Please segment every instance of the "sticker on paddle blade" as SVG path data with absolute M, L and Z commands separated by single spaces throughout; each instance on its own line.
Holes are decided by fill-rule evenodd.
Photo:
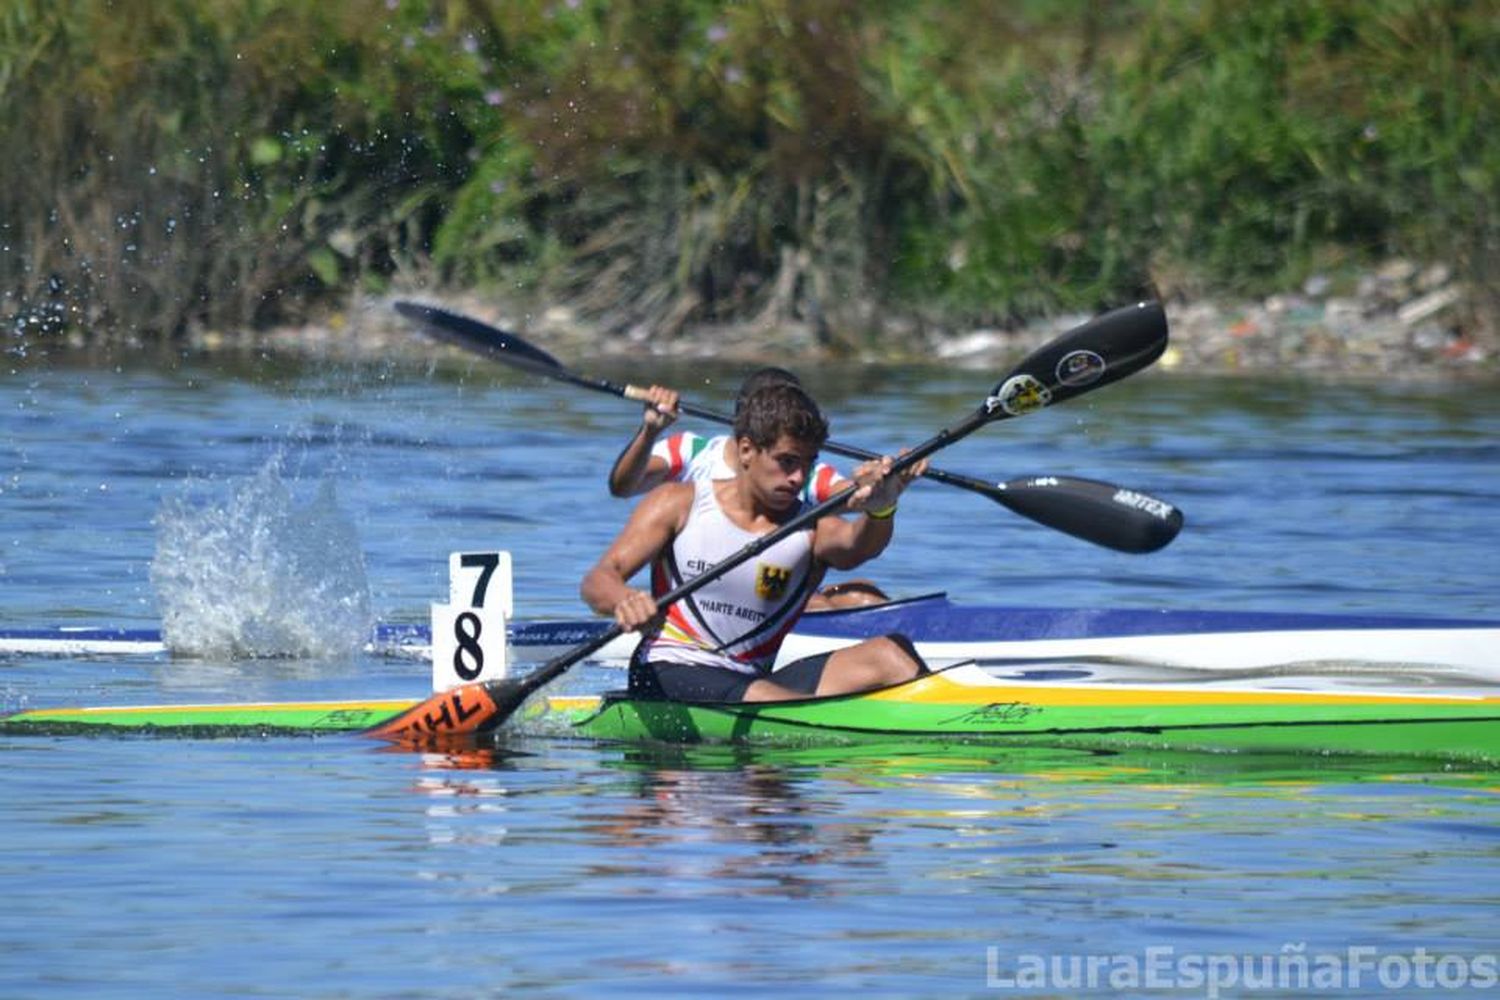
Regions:
M 1052 392 L 1033 376 L 1028 374 L 1020 374 L 1012 377 L 1005 382 L 996 394 L 987 400 L 987 407 L 991 412 L 998 407 L 1011 416 L 1019 416 L 1047 406 L 1052 401 Z
M 419 741 L 425 739 L 473 734 L 485 731 L 498 710 L 498 706 L 482 684 L 472 684 L 436 694 L 383 724 L 368 731 L 369 735 L 395 741 Z
M 1056 380 L 1062 385 L 1076 388 L 1089 385 L 1099 380 L 1105 372 L 1107 365 L 1103 358 L 1097 353 L 1087 350 L 1075 350 L 1064 356 L 1058 363 L 1055 369 Z

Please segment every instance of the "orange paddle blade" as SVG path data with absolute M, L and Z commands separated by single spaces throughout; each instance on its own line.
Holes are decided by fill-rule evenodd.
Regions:
M 368 735 L 393 741 L 423 743 L 454 737 L 475 735 L 492 728 L 499 707 L 484 684 L 470 684 L 437 693 L 384 723 L 369 730 Z

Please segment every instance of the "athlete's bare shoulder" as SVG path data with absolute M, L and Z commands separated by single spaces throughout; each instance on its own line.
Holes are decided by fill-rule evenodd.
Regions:
M 679 530 L 685 524 L 693 503 L 695 488 L 693 482 L 679 481 L 670 481 L 652 488 L 638 503 L 632 518 L 671 523 L 674 530 Z

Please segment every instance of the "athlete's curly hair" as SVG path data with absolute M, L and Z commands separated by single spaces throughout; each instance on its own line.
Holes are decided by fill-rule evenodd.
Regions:
M 828 424 L 817 405 L 808 394 L 797 385 L 782 382 L 757 389 L 749 394 L 735 416 L 733 431 L 736 439 L 747 438 L 758 448 L 764 449 L 772 446 L 784 435 L 820 449 L 828 437 Z
M 802 384 L 797 375 L 784 368 L 773 366 L 765 366 L 749 374 L 742 382 L 737 392 L 734 408 L 735 415 L 739 414 L 749 396 L 759 389 L 774 385 L 789 384 L 800 388 Z

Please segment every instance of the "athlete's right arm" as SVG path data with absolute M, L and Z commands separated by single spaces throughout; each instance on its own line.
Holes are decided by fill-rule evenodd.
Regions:
M 639 629 L 658 616 L 659 610 L 649 591 L 632 588 L 628 581 L 671 543 L 685 523 L 693 499 L 693 485 L 685 483 L 670 483 L 652 491 L 636 506 L 623 529 L 583 579 L 579 593 L 595 612 L 613 617 L 620 626 L 628 630 Z
M 666 481 L 670 470 L 666 460 L 651 453 L 660 433 L 675 421 L 678 413 L 678 394 L 675 390 L 654 385 L 649 388 L 641 424 L 616 460 L 610 471 L 608 482 L 611 494 L 617 497 L 625 497 L 644 493 Z

